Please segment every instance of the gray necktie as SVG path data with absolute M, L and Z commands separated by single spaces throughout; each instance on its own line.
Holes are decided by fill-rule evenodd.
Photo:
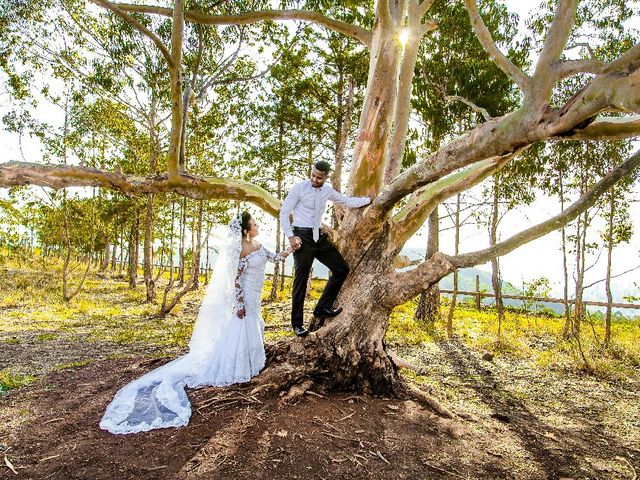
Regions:
M 319 212 L 320 206 L 320 201 L 319 197 L 320 193 L 320 189 L 314 187 L 313 189 L 315 193 L 314 216 L 313 234 L 313 238 L 316 243 L 319 239 L 319 229 L 320 217 L 322 212 Z

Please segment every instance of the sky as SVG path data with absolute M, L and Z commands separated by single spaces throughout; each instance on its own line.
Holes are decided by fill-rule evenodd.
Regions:
M 503 279 L 519 287 L 524 283 L 543 276 L 551 279 L 553 288 L 552 293 L 559 295 L 561 291 L 562 263 L 560 248 L 560 232 L 553 232 L 520 248 L 500 259 Z M 529 226 L 560 212 L 557 200 L 542 197 L 537 199 L 530 207 L 519 208 L 505 216 L 500 226 L 500 238 L 504 239 Z M 36 140 L 27 137 L 22 139 L 22 154 L 18 135 L 6 132 L 3 128 L 0 132 L 0 144 L 3 148 L 3 155 L 0 161 L 17 160 L 38 161 L 42 156 L 40 146 Z M 631 243 L 617 247 L 614 252 L 614 274 L 628 269 L 640 264 L 640 232 L 636 230 Z M 488 246 L 488 234 L 486 230 L 469 227 L 463 230 L 460 252 L 477 250 Z M 615 291 L 620 296 L 628 294 L 640 295 L 640 290 L 634 286 L 634 281 L 640 288 L 640 269 L 614 280 Z M 540 0 L 505 0 L 509 10 L 519 15 L 522 23 L 532 9 L 538 4 Z M 275 234 L 275 222 L 266 215 L 259 215 L 258 218 L 262 225 L 262 242 L 272 245 Z M 599 262 L 588 272 L 587 284 L 604 278 L 605 259 L 606 255 L 602 255 Z M 422 228 L 406 245 L 413 249 L 425 250 L 426 244 L 426 228 Z M 453 253 L 453 230 L 448 230 L 441 233 L 440 241 L 441 249 L 444 253 Z M 57 107 L 41 106 L 38 113 L 42 118 L 61 119 L 61 111 L 57 111 Z M 601 300 L 604 296 L 604 284 L 600 283 L 587 292 L 587 298 Z M 9 107 L 7 94 L 0 93 L 0 116 L 4 115 Z M 640 218 L 640 202 L 634 202 L 630 211 L 632 218 Z M 635 19 L 633 26 L 640 29 L 640 19 Z M 640 186 L 636 186 L 636 199 L 640 199 Z M 491 267 L 487 264 L 478 267 L 488 271 Z

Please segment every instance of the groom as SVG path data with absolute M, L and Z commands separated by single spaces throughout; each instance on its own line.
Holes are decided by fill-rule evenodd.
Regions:
M 301 338 L 309 334 L 303 325 L 303 310 L 309 274 L 315 258 L 331 270 L 331 274 L 322 294 L 314 310 L 314 316 L 322 318 L 337 316 L 343 308 L 333 309 L 333 304 L 349 271 L 348 267 L 343 257 L 329 240 L 327 234 L 321 231 L 321 224 L 328 200 L 352 208 L 362 207 L 371 203 L 368 197 L 348 197 L 333 189 L 329 184 L 325 184 L 331 169 L 330 163 L 318 160 L 314 165 L 309 179 L 294 185 L 285 199 L 280 212 L 281 225 L 294 251 L 295 275 L 293 285 L 291 321 L 294 333 Z M 288 216 L 293 212 L 293 228 Z

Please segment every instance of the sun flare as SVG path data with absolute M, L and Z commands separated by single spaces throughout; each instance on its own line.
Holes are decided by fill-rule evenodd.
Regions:
M 408 29 L 404 28 L 406 29 L 402 29 L 398 36 L 399 41 L 403 47 L 405 46 L 409 38 L 409 33 Z

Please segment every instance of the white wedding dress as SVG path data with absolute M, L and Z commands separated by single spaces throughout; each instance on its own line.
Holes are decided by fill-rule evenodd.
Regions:
M 184 387 L 223 386 L 247 381 L 260 372 L 265 363 L 264 338 L 264 322 L 261 315 L 261 298 L 266 261 L 281 261 L 285 254 L 275 255 L 262 246 L 257 250 L 241 258 L 241 233 L 239 217 L 231 222 L 225 244 L 221 248 L 190 341 L 188 353 L 150 372 L 128 384 L 118 391 L 109 405 L 100 423 L 100 428 L 115 434 L 135 433 L 154 429 L 187 425 L 191 414 L 191 406 Z M 238 318 L 238 312 L 244 308 L 245 318 Z

